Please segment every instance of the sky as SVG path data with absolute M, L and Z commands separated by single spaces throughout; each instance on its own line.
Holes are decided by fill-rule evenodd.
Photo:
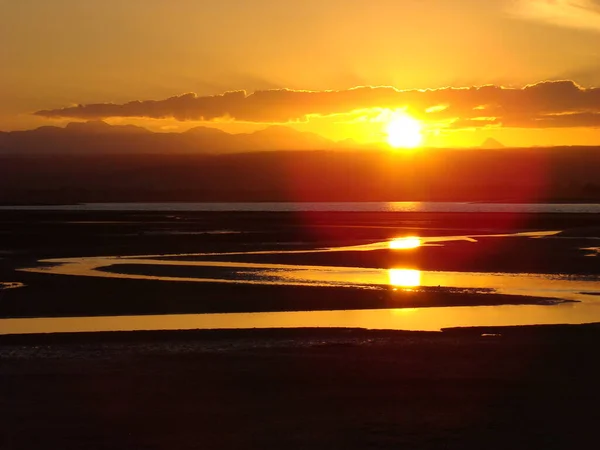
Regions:
M 182 131 L 202 124 L 232 132 L 246 132 L 284 123 L 299 130 L 316 132 L 334 140 L 353 139 L 364 142 L 381 140 L 386 122 L 394 111 L 403 111 L 422 122 L 427 146 L 472 146 L 492 137 L 507 145 L 600 144 L 600 88 L 600 37 L 600 0 L 177 0 L 0 0 L 0 131 L 21 130 L 46 125 L 62 126 L 71 121 L 101 119 L 113 124 L 133 123 L 157 131 Z

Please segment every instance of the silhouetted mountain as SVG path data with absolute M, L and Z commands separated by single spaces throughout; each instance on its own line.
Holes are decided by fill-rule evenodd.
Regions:
M 505 148 L 505 146 L 497 140 L 492 138 L 488 138 L 482 143 L 481 148 L 488 149 L 496 149 Z
M 74 133 L 95 135 L 112 134 L 116 135 L 121 134 L 147 134 L 152 132 L 144 128 L 132 125 L 110 125 L 103 121 L 97 120 L 96 121 L 80 122 L 70 122 L 65 128 L 65 130 Z
M 198 137 L 222 137 L 227 136 L 230 134 L 218 129 L 202 126 L 198 126 L 190 129 L 182 134 L 190 135 Z
M 53 127 L 41 127 L 35 130 L 0 133 L 0 153 L 6 154 L 164 154 L 232 153 L 262 150 L 307 150 L 340 148 L 339 145 L 314 133 L 301 132 L 284 126 L 274 126 L 253 133 L 241 134 L 230 134 L 214 128 L 202 127 L 193 128 L 183 133 L 155 133 L 143 128 L 131 125 L 112 126 L 102 121 L 69 123 L 65 128 Z
M 317 134 L 308 132 L 301 132 L 291 128 L 283 126 L 271 126 L 267 128 L 250 134 L 242 134 L 234 136 L 238 139 L 240 144 L 254 150 L 269 150 L 273 149 L 284 150 L 295 150 L 328 149 L 337 146 L 333 142 Z

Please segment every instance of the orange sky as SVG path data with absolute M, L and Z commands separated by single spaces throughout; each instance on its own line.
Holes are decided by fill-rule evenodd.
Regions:
M 0 0 L 0 130 L 26 129 L 49 124 L 62 125 L 70 121 L 101 117 L 111 123 L 133 123 L 164 131 L 178 131 L 201 125 L 215 126 L 231 132 L 251 131 L 275 123 L 286 123 L 300 130 L 317 132 L 335 140 L 350 138 L 366 142 L 384 139 L 385 120 L 392 110 L 404 110 L 424 121 L 425 145 L 478 145 L 490 136 L 508 145 L 600 144 L 600 91 L 591 88 L 600 84 L 600 0 L 301 0 L 177 0 L 52 0 Z M 367 91 L 348 91 L 357 86 L 391 86 L 396 89 L 377 97 Z M 463 90 L 449 99 L 445 87 L 477 87 L 494 85 L 498 91 L 492 95 L 484 89 Z M 242 89 L 246 94 L 224 103 L 217 96 Z M 546 80 L 570 80 L 574 83 L 536 84 Z M 84 113 L 69 108 L 77 104 L 90 105 Z M 432 89 L 427 96 L 417 95 L 416 89 Z M 325 90 L 340 93 L 334 98 L 322 95 Z M 293 95 L 298 91 L 312 91 L 313 96 Z M 138 100 L 140 107 L 118 107 Z M 116 107 L 99 109 L 93 105 L 107 103 Z M 195 101 L 184 93 L 195 92 Z

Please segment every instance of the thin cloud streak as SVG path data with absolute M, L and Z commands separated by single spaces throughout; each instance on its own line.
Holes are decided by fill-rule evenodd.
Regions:
M 600 1 L 596 0 L 519 0 L 511 12 L 517 16 L 527 19 L 539 21 L 565 27 L 583 29 L 598 32 L 600 32 Z

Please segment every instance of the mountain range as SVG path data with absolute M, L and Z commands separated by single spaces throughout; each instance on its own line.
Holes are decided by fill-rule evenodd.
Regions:
M 314 133 L 298 131 L 292 128 L 283 126 L 272 126 L 252 133 L 232 134 L 217 129 L 206 127 L 197 127 L 181 133 L 157 133 L 144 128 L 132 125 L 110 125 L 102 121 L 73 122 L 64 127 L 45 126 L 33 130 L 6 132 L 0 132 L 0 153 L 5 154 L 25 153 L 30 154 L 194 154 L 229 153 L 275 150 L 323 150 L 359 147 L 354 141 L 348 140 L 338 143 Z

